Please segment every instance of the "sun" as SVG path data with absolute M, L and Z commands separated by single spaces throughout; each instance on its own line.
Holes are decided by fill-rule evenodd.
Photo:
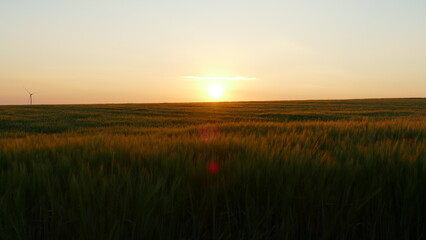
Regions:
M 214 99 L 220 99 L 223 95 L 223 87 L 221 85 L 217 84 L 213 84 L 211 85 L 210 85 L 208 90 L 209 92 L 210 97 Z

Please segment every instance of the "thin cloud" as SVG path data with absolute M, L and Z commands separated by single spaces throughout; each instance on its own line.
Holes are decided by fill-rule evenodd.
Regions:
M 256 78 L 246 77 L 239 76 L 235 77 L 209 77 L 191 76 L 183 76 L 182 78 L 190 79 L 205 80 L 221 80 L 238 81 L 245 81 L 256 80 Z

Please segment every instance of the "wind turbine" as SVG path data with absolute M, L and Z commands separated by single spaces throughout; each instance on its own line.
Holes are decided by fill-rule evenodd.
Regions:
M 29 95 L 29 105 L 32 105 L 32 97 L 35 93 L 36 92 L 32 92 L 28 91 L 25 87 L 25 89 Z

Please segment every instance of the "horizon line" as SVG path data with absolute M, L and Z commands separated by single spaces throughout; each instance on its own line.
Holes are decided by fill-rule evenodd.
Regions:
M 71 105 L 127 105 L 150 104 L 182 104 L 189 103 L 187 104 L 194 103 L 237 103 L 268 102 L 288 102 L 319 101 L 340 101 L 363 100 L 391 100 L 395 99 L 426 100 L 426 97 L 391 97 L 379 98 L 381 97 L 373 98 L 375 97 L 370 98 L 332 98 L 328 99 L 324 98 L 325 99 L 290 99 L 282 100 L 284 99 L 266 100 L 251 100 L 229 101 L 184 101 L 178 102 L 180 101 L 172 102 L 131 102 L 99 103 L 68 103 L 48 104 L 50 103 L 42 104 L 35 104 L 31 105 L 27 104 L 0 104 L 0 106 L 48 106 Z

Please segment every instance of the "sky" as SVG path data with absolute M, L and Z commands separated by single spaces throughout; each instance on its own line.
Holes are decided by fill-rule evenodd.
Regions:
M 367 0 L 349 1 L 341 0 L 281 1 L 219 0 L 144 1 L 46 0 L 1 0 L 0 5 L 0 104 L 28 104 L 28 95 L 25 89 L 35 93 L 33 97 L 34 104 L 124 103 L 281 100 L 426 97 L 426 0 Z

